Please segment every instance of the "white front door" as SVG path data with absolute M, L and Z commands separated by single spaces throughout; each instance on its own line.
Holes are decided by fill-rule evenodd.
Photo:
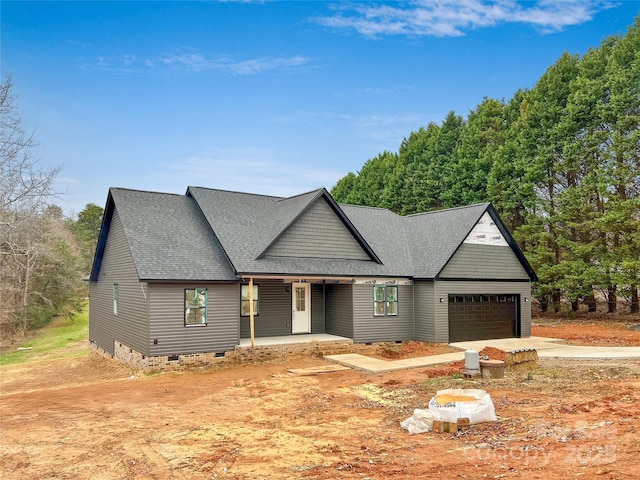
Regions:
M 310 283 L 292 283 L 292 334 L 303 333 L 311 333 L 311 316 L 310 293 Z

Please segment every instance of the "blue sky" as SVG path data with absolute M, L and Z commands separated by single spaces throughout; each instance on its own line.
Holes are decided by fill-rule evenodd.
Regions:
M 78 213 L 88 202 L 103 206 L 110 186 L 181 193 L 190 185 L 286 196 L 324 186 L 330 189 L 338 179 L 384 150 L 396 151 L 405 136 L 430 122 L 440 123 L 451 109 L 465 117 L 485 96 L 508 100 L 518 88 L 529 88 L 564 51 L 582 54 L 609 35 L 623 34 L 640 10 L 640 1 L 485 2 L 480 0 L 391 2 L 232 1 L 156 2 L 15 2 L 1 1 L 1 76 L 12 73 L 26 130 L 33 130 L 39 144 L 35 152 L 43 167 L 62 166 L 55 186 L 62 194 L 54 201 L 68 216 Z

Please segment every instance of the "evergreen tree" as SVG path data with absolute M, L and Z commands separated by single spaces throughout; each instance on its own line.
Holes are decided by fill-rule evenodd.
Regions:
M 569 298 L 573 309 L 577 310 L 581 299 L 594 311 L 596 290 L 606 293 L 610 312 L 616 311 L 618 295 L 630 298 L 632 312 L 638 313 L 638 287 L 640 283 L 640 104 L 640 17 L 623 37 L 608 38 L 581 57 L 565 53 L 544 74 L 532 89 L 518 91 L 507 103 L 485 98 L 465 119 L 451 111 L 440 125 L 433 122 L 404 138 L 397 155 L 386 151 L 366 163 L 357 175 L 350 173 L 333 189 L 341 201 L 387 207 L 402 215 L 485 201 L 492 202 L 538 274 L 536 297 L 551 302 L 558 310 L 561 297 Z
M 506 125 L 505 116 L 505 104 L 494 99 L 485 98 L 481 104 L 474 110 L 470 112 L 456 148 L 449 169 L 450 173 L 445 182 L 445 189 L 442 195 L 443 200 L 447 207 L 454 207 L 488 201 L 487 188 L 488 178 L 495 159 L 495 151 L 504 144 Z

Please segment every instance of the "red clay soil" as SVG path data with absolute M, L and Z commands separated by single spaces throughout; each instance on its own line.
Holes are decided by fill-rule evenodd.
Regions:
M 321 358 L 299 358 L 270 364 L 216 367 L 152 375 L 138 375 L 115 361 L 87 357 L 73 360 L 43 359 L 28 364 L 0 367 L 0 479 L 28 479 L 404 479 L 427 478 L 452 479 L 617 479 L 640 478 L 638 459 L 640 452 L 640 361 L 541 361 L 539 369 L 531 374 L 509 374 L 501 380 L 463 379 L 446 372 L 446 366 L 377 374 L 349 370 L 310 376 L 288 374 L 288 369 L 328 364 Z M 491 394 L 499 421 L 478 425 L 454 433 L 410 435 L 399 426 L 417 408 L 426 408 L 436 391 L 447 388 L 482 388 Z
M 381 358 L 394 360 L 411 358 L 435 355 L 456 352 L 460 350 L 443 343 L 427 343 L 412 341 L 408 341 L 395 345 L 385 344 L 376 349 L 376 356 Z
M 492 347 L 486 347 L 478 352 L 480 357 L 485 356 L 492 360 L 498 360 L 505 361 L 506 356 L 506 352 L 502 350 Z
M 629 327 L 640 323 L 640 315 L 636 322 L 602 321 L 595 320 L 591 321 L 572 322 L 565 320 L 553 322 L 548 321 L 532 326 L 532 336 L 539 336 L 565 339 L 567 343 L 576 345 L 599 346 L 640 346 L 640 330 L 635 330 Z

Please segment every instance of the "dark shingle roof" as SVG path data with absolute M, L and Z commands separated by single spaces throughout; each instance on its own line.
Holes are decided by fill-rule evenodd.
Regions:
M 110 189 L 110 196 L 125 228 L 125 232 L 140 278 L 150 280 L 232 280 L 243 274 L 322 276 L 352 276 L 436 278 L 440 272 L 490 205 L 482 204 L 403 217 L 385 209 L 369 207 L 336 204 L 324 188 L 289 198 L 285 198 L 195 187 L 189 187 L 185 196 L 121 189 Z M 324 194 L 345 225 L 371 255 L 372 261 L 315 258 L 261 257 L 266 248 L 315 201 Z M 94 265 L 94 271 L 99 268 L 99 260 Z
M 372 276 L 391 275 L 392 262 L 387 266 L 371 261 L 299 258 L 259 258 L 262 254 L 284 228 L 286 228 L 306 208 L 323 194 L 329 195 L 324 188 L 289 198 L 273 197 L 210 189 L 199 187 L 189 187 L 187 194 L 195 199 L 219 240 L 236 271 L 240 273 L 305 275 Z
M 187 196 L 112 188 L 110 194 L 123 226 L 133 260 L 141 280 L 232 280 L 236 278 L 235 274 L 209 227 L 194 201 Z
M 404 230 L 412 257 L 413 269 L 413 276 L 419 278 L 435 278 L 443 268 L 488 208 L 490 204 L 486 203 L 407 216 Z

